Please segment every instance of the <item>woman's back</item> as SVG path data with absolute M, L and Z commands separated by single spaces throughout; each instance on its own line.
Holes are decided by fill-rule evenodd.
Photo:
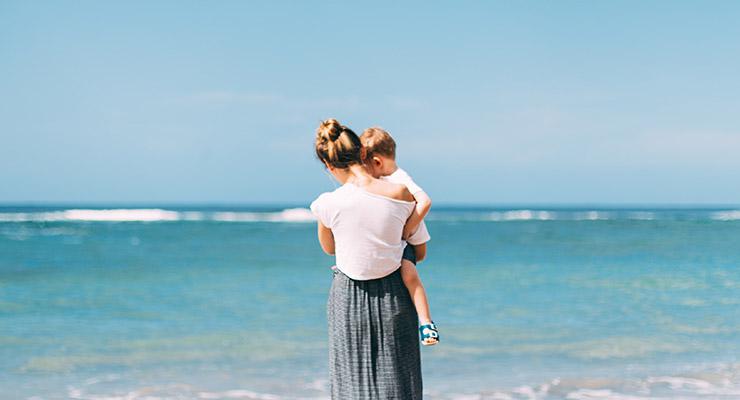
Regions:
M 347 183 L 332 192 L 324 193 L 311 204 L 311 209 L 322 224 L 331 229 L 334 237 L 337 267 L 350 278 L 358 280 L 365 280 L 381 278 L 391 273 L 399 267 L 403 251 L 402 230 L 415 205 L 411 196 L 405 188 L 378 180 L 371 180 L 360 187 L 353 183 Z

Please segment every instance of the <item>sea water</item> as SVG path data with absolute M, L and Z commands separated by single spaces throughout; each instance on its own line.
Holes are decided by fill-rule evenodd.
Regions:
M 136 207 L 0 207 L 0 399 L 328 399 L 326 302 L 333 259 L 321 252 L 310 212 L 301 207 Z M 431 237 L 428 258 L 418 266 L 441 337 L 440 345 L 422 348 L 425 399 L 555 399 L 740 398 L 740 209 L 695 209 L 521 208 L 437 208 L 427 217 Z

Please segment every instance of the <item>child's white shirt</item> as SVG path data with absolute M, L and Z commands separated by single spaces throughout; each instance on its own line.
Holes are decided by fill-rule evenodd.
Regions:
M 380 178 L 382 179 L 397 184 L 403 184 L 409 191 L 412 195 L 416 196 L 416 194 L 423 191 L 423 189 L 415 183 L 411 177 L 406 171 L 399 167 L 391 174 Z M 417 229 L 408 239 L 408 243 L 414 245 L 418 245 L 429 241 L 431 238 L 429 234 L 424 220 L 422 220 Z

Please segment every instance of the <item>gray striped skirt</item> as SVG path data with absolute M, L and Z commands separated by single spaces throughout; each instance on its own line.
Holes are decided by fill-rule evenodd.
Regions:
M 411 400 L 422 399 L 422 383 L 420 353 L 418 334 L 418 317 L 409 294 L 401 278 L 399 269 L 384 278 L 364 281 L 352 280 L 340 271 L 335 270 L 327 307 L 329 331 L 329 363 L 332 400 Z

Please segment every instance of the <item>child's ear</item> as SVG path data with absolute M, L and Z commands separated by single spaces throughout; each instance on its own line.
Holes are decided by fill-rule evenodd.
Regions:
M 382 161 L 379 157 L 375 156 L 373 157 L 372 158 L 372 162 L 375 166 L 379 166 L 378 167 L 382 165 Z

